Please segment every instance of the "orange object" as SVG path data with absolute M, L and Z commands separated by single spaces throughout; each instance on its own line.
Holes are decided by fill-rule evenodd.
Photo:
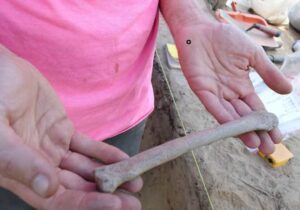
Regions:
M 263 25 L 268 27 L 269 26 L 267 22 L 261 17 L 256 15 L 239 12 L 231 11 L 226 11 L 222 10 L 225 12 L 233 19 L 237 22 L 238 22 L 241 28 L 245 31 L 255 24 L 258 24 Z M 254 41 L 259 45 L 271 48 L 275 48 L 280 47 L 280 46 L 273 37 L 271 37 L 267 34 L 261 31 L 257 30 L 252 30 L 247 32 L 247 33 L 251 38 Z M 227 23 L 222 17 L 220 14 L 220 10 L 216 10 L 216 17 L 220 22 L 224 22 Z
M 280 143 L 281 144 L 275 144 L 275 150 L 272 154 L 268 155 L 266 155 L 261 152 L 258 153 L 261 157 L 265 159 L 270 163 L 273 168 L 277 168 L 286 164 L 289 160 L 293 158 L 294 156 L 284 145 Z

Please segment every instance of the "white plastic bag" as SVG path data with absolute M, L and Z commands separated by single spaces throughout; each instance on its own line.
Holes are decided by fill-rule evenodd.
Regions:
M 292 0 L 251 0 L 251 7 L 255 12 L 256 13 L 263 17 L 270 23 L 275 25 L 279 25 L 283 23 L 287 18 L 288 12 L 288 8 L 291 1 Z
M 289 11 L 288 17 L 289 16 L 290 23 L 293 27 L 299 31 L 300 31 L 300 1 L 293 6 L 291 8 Z

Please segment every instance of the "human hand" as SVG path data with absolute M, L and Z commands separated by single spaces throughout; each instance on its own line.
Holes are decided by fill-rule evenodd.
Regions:
M 249 67 L 254 68 L 268 86 L 275 91 L 282 94 L 286 94 L 292 91 L 292 87 L 288 80 L 277 69 L 269 60 L 262 48 L 254 43 L 240 30 L 230 25 L 212 22 L 210 24 L 206 24 L 193 25 L 181 28 L 176 37 L 176 42 L 179 52 L 181 66 L 190 86 L 209 112 L 216 118 L 219 123 L 224 123 L 248 114 L 255 110 L 265 110 L 265 107 L 255 92 L 252 84 L 249 78 Z M 268 154 L 274 152 L 274 143 L 279 143 L 282 137 L 280 132 L 277 128 L 267 133 L 261 131 L 248 133 L 240 136 L 243 142 L 249 147 L 254 148 L 258 147 L 263 153 Z
M 118 209 L 141 209 L 140 201 L 127 193 L 120 192 L 109 194 L 96 192 L 96 187 L 93 174 L 95 168 L 104 164 L 108 164 L 122 160 L 128 157 L 127 155 L 116 148 L 101 142 L 90 141 L 84 136 L 79 134 L 75 131 L 60 102 L 49 84 L 31 64 L 16 56 L 0 45 L 0 186 L 12 191 L 28 203 L 37 209 L 50 210 L 65 210 L 78 209 L 82 210 L 103 209 L 113 210 Z M 143 180 L 139 179 L 125 184 L 122 188 L 130 192 L 135 192 L 141 190 Z M 101 163 L 94 160 L 99 159 Z

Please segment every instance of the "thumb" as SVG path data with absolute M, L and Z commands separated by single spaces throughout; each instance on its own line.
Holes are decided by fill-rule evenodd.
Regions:
M 290 82 L 288 80 L 269 59 L 266 54 L 262 48 L 262 47 L 258 46 L 257 49 L 256 54 L 255 52 L 254 62 L 251 63 L 251 65 L 262 78 L 267 85 L 272 89 L 277 92 L 281 94 L 287 94 L 291 92 L 292 90 L 292 86 Z
M 0 175 L 6 178 L 17 181 L 25 185 L 34 191 L 34 192 L 43 197 L 48 197 L 52 195 L 56 192 L 58 188 L 59 182 L 57 177 L 55 168 L 37 151 L 29 146 L 24 144 L 22 141 L 15 133 L 12 129 L 6 126 L 0 126 Z

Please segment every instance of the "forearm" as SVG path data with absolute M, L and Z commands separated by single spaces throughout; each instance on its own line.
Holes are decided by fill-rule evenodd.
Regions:
M 181 30 L 183 27 L 187 27 L 196 25 L 200 25 L 202 24 L 207 25 L 211 23 L 216 21 L 204 0 L 198 1 L 200 0 L 160 0 L 160 10 L 169 26 L 173 36 L 176 36 L 177 32 Z

